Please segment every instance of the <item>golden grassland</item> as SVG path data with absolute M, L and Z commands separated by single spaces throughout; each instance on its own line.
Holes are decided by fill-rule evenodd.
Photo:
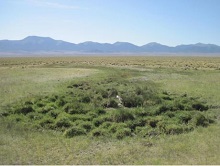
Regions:
M 51 93 L 61 90 L 69 81 L 83 77 L 98 77 L 107 73 L 113 69 L 127 69 L 126 75 L 135 71 L 141 74 L 134 78 L 150 80 L 154 81 L 160 88 L 173 93 L 182 94 L 186 93 L 192 96 L 199 97 L 211 105 L 213 109 L 210 109 L 216 118 L 216 122 L 208 127 L 204 128 L 199 128 L 189 133 L 177 135 L 163 135 L 159 137 L 139 138 L 127 138 L 122 140 L 106 139 L 92 139 L 84 136 L 74 137 L 70 139 L 65 138 L 58 132 L 33 130 L 24 125 L 15 123 L 12 124 L 3 119 L 0 119 L 0 164 L 207 164 L 220 164 L 220 122 L 219 124 L 220 116 L 220 57 L 143 57 L 132 56 L 126 57 L 104 57 L 61 57 L 15 58 L 0 58 L 0 89 L 1 99 L 0 112 L 4 110 L 5 106 L 21 100 Z
M 220 57 L 186 57 L 182 56 L 182 57 L 169 56 L 163 57 L 165 56 L 112 56 L 114 57 L 108 56 L 83 56 L 81 57 L 34 57 L 12 58 L 1 58 L 0 67 L 7 67 L 9 66 L 14 67 L 20 67 L 20 68 L 50 65 L 71 65 L 88 65 L 101 66 L 132 67 L 136 67 L 141 68 L 139 67 L 150 68 L 179 68 L 187 70 L 188 69 L 195 69 L 220 70 Z

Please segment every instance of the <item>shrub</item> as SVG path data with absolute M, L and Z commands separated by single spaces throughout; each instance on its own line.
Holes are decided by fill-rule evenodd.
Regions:
M 60 110 L 50 110 L 52 111 L 48 112 L 48 115 L 56 119 L 57 117 L 61 112 Z
M 172 104 L 171 104 L 165 103 L 167 104 L 164 104 L 160 106 L 159 107 L 156 111 L 156 114 L 159 115 L 168 111 L 174 111 L 175 110 Z
M 22 122 L 26 120 L 26 116 L 25 116 L 22 114 L 13 114 L 7 117 L 10 119 L 8 120 L 18 122 Z
M 157 128 L 150 128 L 148 132 L 148 136 L 151 137 L 155 137 L 161 134 L 160 130 Z
M 93 123 L 96 127 L 100 126 L 103 122 L 109 121 L 111 119 L 107 116 L 102 116 L 100 117 L 94 118 L 92 122 L 93 122 Z
M 139 117 L 150 116 L 151 115 L 149 109 L 143 108 L 137 108 L 134 110 L 134 114 Z
M 131 120 L 126 122 L 126 123 L 128 126 L 132 131 L 135 130 L 136 127 L 144 127 L 147 123 L 147 119 L 145 118 L 136 118 L 138 119 Z
M 205 105 L 201 103 L 197 102 L 198 103 L 194 103 L 192 104 L 192 108 L 193 108 L 200 111 L 204 111 L 208 110 L 208 106 Z
M 115 134 L 114 134 L 117 139 L 123 139 L 124 137 L 131 136 L 131 130 L 128 128 L 119 128 L 121 129 L 117 130 Z
M 78 126 L 74 126 L 70 128 L 65 131 L 64 134 L 65 137 L 70 138 L 74 136 L 85 135 L 86 135 L 86 130 Z
M 179 101 L 175 101 L 174 106 L 176 110 L 184 110 L 185 108 L 185 106 L 181 103 Z
M 42 107 L 46 105 L 47 104 L 42 101 L 37 101 L 36 104 L 37 107 Z
M 71 121 L 81 120 L 85 121 L 92 120 L 92 117 L 88 114 L 72 114 L 74 115 L 70 115 L 69 118 Z
M 119 94 L 118 93 L 117 89 L 113 88 L 109 89 L 108 90 L 108 97 L 115 97 Z
M 109 128 L 109 132 L 114 133 L 121 129 L 129 127 L 126 125 L 128 124 L 122 123 L 112 123 L 110 127 Z
M 146 119 L 148 125 L 152 127 L 153 128 L 157 127 L 157 123 L 162 120 L 163 117 L 159 116 L 155 117 L 150 117 Z
M 106 136 L 108 134 L 106 130 L 102 128 L 97 128 L 93 130 L 92 130 L 90 134 L 94 137 Z
M 38 109 L 37 108 L 37 112 L 42 113 L 40 114 L 45 114 L 51 111 L 52 110 L 54 110 L 54 108 L 46 106 L 45 106 L 43 107 L 42 107 Z
M 6 117 L 10 115 L 10 113 L 6 111 L 4 112 L 2 112 L 1 111 L 0 116 Z
M 141 127 L 137 126 L 135 129 L 135 134 L 139 136 L 144 137 L 148 136 L 149 128 L 145 126 L 146 127 Z
M 103 107 L 112 108 L 118 108 L 118 101 L 117 103 L 116 99 L 110 98 L 110 99 L 106 101 L 103 105 L 105 106 Z
M 98 114 L 94 111 L 89 111 L 86 115 L 90 117 L 91 117 L 91 119 L 97 118 L 98 116 Z
M 31 101 L 26 101 L 25 100 L 24 105 L 30 105 L 28 106 L 33 105 L 33 102 Z
M 67 118 L 67 115 L 63 114 L 60 114 L 56 120 L 55 122 L 55 126 L 59 128 L 66 127 L 70 127 L 72 125 L 70 120 L 68 116 Z
M 133 93 L 126 93 L 122 95 L 122 101 L 124 106 L 129 108 L 134 107 L 142 106 L 144 101 L 143 97 L 139 95 L 137 95 Z
M 107 113 L 106 112 L 104 109 L 100 108 L 101 109 L 98 108 L 93 111 L 99 115 Z
M 166 95 L 162 96 L 162 99 L 167 100 L 174 100 L 169 96 Z
M 167 111 L 164 115 L 168 116 L 170 118 L 175 117 L 176 113 L 169 111 Z
M 84 94 L 81 98 L 81 102 L 85 103 L 89 103 L 91 101 L 90 96 L 89 94 Z
M 112 126 L 112 122 L 103 122 L 101 126 L 100 124 L 100 128 L 107 129 L 108 129 Z
M 100 89 L 96 91 L 101 95 L 102 98 L 108 98 L 108 92 L 107 91 L 103 89 Z
M 17 108 L 15 111 L 15 113 L 20 114 L 24 114 L 25 115 L 31 112 L 34 112 L 34 108 L 33 110 L 32 106 L 27 105 L 29 106 L 24 106 L 20 108 Z
M 196 126 L 201 126 L 205 127 L 208 126 L 209 122 L 209 121 L 203 114 L 199 113 L 198 113 L 193 117 L 192 122 L 192 124 Z
M 126 109 L 118 109 L 116 110 L 112 110 L 110 116 L 112 120 L 112 121 L 117 122 L 124 122 L 129 120 L 133 120 L 134 118 L 133 114 L 128 110 Z
M 52 128 L 53 126 L 54 121 L 51 117 L 45 116 L 44 115 L 43 120 L 42 118 L 39 122 L 39 125 L 42 127 L 48 128 Z
M 86 121 L 81 123 L 80 122 L 79 126 L 84 129 L 87 131 L 85 132 L 87 132 L 91 131 L 94 127 L 92 123 L 93 122 Z
M 184 132 L 184 127 L 176 124 L 167 124 L 169 125 L 165 126 L 165 133 L 168 134 L 180 134 Z
M 192 118 L 192 114 L 190 112 L 186 111 L 181 111 L 176 113 L 176 117 L 178 118 L 181 123 L 183 123 L 187 124 Z
M 52 110 L 54 110 L 58 107 L 54 104 L 56 103 L 47 103 L 47 104 L 39 109 L 38 110 L 40 113 L 45 114 L 51 111 Z
M 64 96 L 59 97 L 56 101 L 56 104 L 59 106 L 64 106 L 66 103 L 65 99 L 64 101 Z
M 63 108 L 65 111 L 66 112 L 70 114 L 83 114 L 87 112 L 87 111 L 84 110 L 83 106 L 84 105 L 79 102 L 75 102 L 73 103 L 69 103 L 65 104 Z
M 32 120 L 39 120 L 43 118 L 43 115 L 36 112 L 30 112 L 32 113 L 28 113 L 27 116 L 29 118 Z

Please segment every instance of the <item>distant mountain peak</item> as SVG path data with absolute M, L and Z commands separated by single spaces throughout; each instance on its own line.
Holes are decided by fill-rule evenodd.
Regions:
M 28 36 L 23 39 L 24 40 L 36 40 L 40 39 L 43 40 L 41 39 L 50 40 L 55 40 L 49 37 L 45 37 L 35 36 Z
M 162 44 L 155 42 L 151 42 L 145 45 L 153 46 L 158 45 L 162 45 Z
M 23 43 L 27 43 L 28 45 L 28 43 L 33 45 L 36 44 L 42 44 L 40 45 L 45 44 L 46 45 L 48 43 L 53 43 L 57 42 L 57 41 L 49 37 L 43 37 L 33 36 L 29 36 L 20 41 Z
M 85 41 L 87 42 L 78 43 L 81 45 L 88 45 L 101 44 L 101 43 L 90 41 Z
M 136 46 L 134 44 L 127 42 L 122 42 L 118 41 L 112 44 L 118 46 L 123 45 L 131 45 Z

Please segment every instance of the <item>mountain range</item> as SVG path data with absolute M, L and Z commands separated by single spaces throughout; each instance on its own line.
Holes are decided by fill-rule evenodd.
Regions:
M 89 41 L 77 44 L 72 43 L 60 40 L 55 40 L 49 37 L 29 36 L 21 40 L 0 40 L 0 53 L 35 53 L 42 52 L 47 53 L 51 52 L 70 53 L 220 53 L 220 46 L 212 44 L 205 44 L 201 43 L 185 45 L 180 45 L 173 47 L 168 46 L 153 42 L 142 46 L 138 46 L 131 43 L 125 42 L 117 42 L 112 44 L 108 43 L 101 43 Z

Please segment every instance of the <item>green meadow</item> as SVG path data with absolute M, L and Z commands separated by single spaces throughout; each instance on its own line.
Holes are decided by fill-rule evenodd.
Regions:
M 220 57 L 214 57 L 143 57 L 135 56 L 109 57 L 105 56 L 89 57 L 81 57 L 76 57 L 0 58 L 0 164 L 4 165 L 11 164 L 84 164 L 89 165 L 96 164 L 136 164 L 154 165 L 161 164 L 220 164 L 220 122 Z

